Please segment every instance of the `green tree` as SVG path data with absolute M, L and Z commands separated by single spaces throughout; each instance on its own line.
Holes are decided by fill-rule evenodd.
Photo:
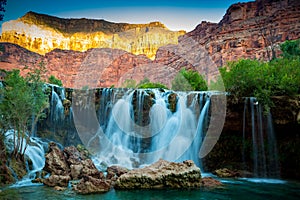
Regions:
M 48 79 L 48 83 L 58 85 L 59 86 L 63 86 L 62 81 L 54 76 L 55 75 L 51 75 Z
M 191 90 L 200 91 L 206 91 L 208 88 L 206 82 L 203 77 L 203 76 L 198 73 L 197 71 L 191 70 L 187 70 L 184 68 L 179 71 L 179 72 L 175 77 L 172 82 L 172 89 L 175 90 L 187 91 Z
M 42 70 L 43 70 L 41 65 L 40 68 L 37 68 L 28 74 L 25 78 L 21 76 L 19 70 L 14 70 L 7 72 L 7 76 L 5 78 L 4 87 L 0 87 L 0 94 L 1 98 L 0 111 L 1 120 L 5 125 L 1 132 L 11 128 L 14 132 L 14 150 L 12 154 L 17 159 L 20 155 L 20 158 L 24 159 L 24 154 L 26 150 L 31 134 L 29 128 L 31 124 L 37 123 L 37 120 L 43 116 L 43 111 L 48 105 L 48 100 L 47 96 L 43 93 L 43 83 L 41 79 Z
M 227 92 L 228 92 L 237 100 L 242 97 L 246 97 L 253 96 L 257 98 L 259 102 L 263 104 L 267 111 L 273 104 L 271 100 L 271 96 L 282 95 L 294 95 L 299 94 L 300 90 L 300 59 L 278 58 L 269 62 L 262 62 L 255 60 L 242 60 L 230 62 L 222 68 L 220 68 L 220 72 Z
M 300 57 L 300 39 L 297 40 L 294 40 L 286 41 L 280 45 L 281 50 L 282 52 L 282 56 L 285 58 L 290 58 L 288 59 Z

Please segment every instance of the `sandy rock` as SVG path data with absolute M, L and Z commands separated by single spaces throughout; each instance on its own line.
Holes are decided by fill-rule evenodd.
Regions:
M 201 186 L 201 175 L 200 170 L 193 162 L 189 160 L 182 163 L 169 162 L 164 160 L 160 160 L 155 163 L 147 167 L 140 169 L 135 169 L 128 172 L 120 176 L 117 180 L 115 184 L 115 189 L 137 189 L 164 188 L 195 188 Z

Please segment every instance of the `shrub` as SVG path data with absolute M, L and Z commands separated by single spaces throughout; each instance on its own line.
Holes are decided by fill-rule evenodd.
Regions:
M 51 75 L 48 79 L 48 83 L 58 85 L 59 86 L 63 86 L 62 81 L 54 76 L 55 75 Z
M 204 79 L 202 75 L 200 75 L 197 71 L 191 70 L 187 70 L 184 68 L 182 68 L 175 77 L 172 82 L 172 88 L 173 90 L 182 91 L 188 91 L 192 90 L 197 91 L 206 91 L 208 88 L 205 80 Z
M 167 86 L 164 85 L 160 83 L 147 82 L 149 83 L 144 83 L 140 85 L 138 85 L 138 88 L 142 89 L 157 88 L 168 89 Z

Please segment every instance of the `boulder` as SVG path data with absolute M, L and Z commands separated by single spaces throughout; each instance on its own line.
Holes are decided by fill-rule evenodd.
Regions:
M 155 163 L 147 167 L 139 169 L 135 169 L 128 172 L 120 176 L 117 180 L 115 184 L 115 189 L 140 189 L 163 188 L 195 188 L 201 186 L 201 176 L 200 169 L 195 165 L 193 161 L 189 160 L 185 161 L 182 163 L 178 163 L 166 161 L 161 159 Z
M 107 174 L 106 178 L 109 179 L 117 178 L 126 173 L 129 171 L 128 169 L 120 166 L 111 166 L 107 168 Z
M 89 159 L 86 152 L 79 151 L 75 146 L 66 147 L 62 152 L 54 142 L 49 142 L 49 151 L 46 155 L 46 161 L 44 170 L 52 175 L 48 178 L 36 181 L 40 181 L 46 185 L 53 187 L 57 186 L 64 187 L 68 186 L 68 182 L 71 180 L 78 180 L 84 177 L 91 177 L 97 179 L 103 179 L 104 177 L 103 173 L 99 171 L 94 164 L 91 159 Z
M 48 172 L 52 174 L 59 175 L 68 175 L 70 171 L 69 166 L 67 162 L 66 158 L 63 151 L 61 151 L 57 145 L 54 142 L 50 142 L 49 145 L 49 150 L 45 157 L 46 159 L 45 164 L 44 171 Z
M 214 175 L 215 173 L 218 177 L 225 178 L 240 177 L 241 177 L 241 175 L 238 171 L 230 170 L 226 168 L 221 168 L 223 169 L 218 169 L 214 171 Z
M 214 179 L 211 177 L 204 177 L 206 178 L 202 178 L 201 183 L 202 183 L 202 187 L 209 188 L 213 188 L 223 186 L 223 184 L 219 181 L 215 179 Z
M 48 178 L 44 179 L 42 179 L 42 183 L 48 186 L 53 187 L 58 186 L 63 187 L 67 187 L 69 182 L 71 179 L 71 177 L 67 175 L 68 176 L 60 175 L 52 175 Z
M 90 176 L 84 176 L 77 185 L 76 184 L 73 188 L 77 193 L 82 194 L 101 193 L 103 193 L 109 191 L 111 187 L 110 182 L 103 179 L 100 179 L 94 178 Z
M 79 179 L 86 175 L 87 176 L 91 176 L 95 178 L 100 178 L 104 177 L 102 172 L 98 171 L 98 170 L 92 161 L 93 160 L 87 159 L 86 160 L 82 160 L 80 163 L 76 164 L 72 164 L 70 165 L 71 175 L 72 179 L 75 180 Z

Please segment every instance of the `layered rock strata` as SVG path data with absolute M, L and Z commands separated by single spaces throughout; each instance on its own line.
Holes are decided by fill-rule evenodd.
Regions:
M 152 22 L 148 24 L 139 24 L 117 23 L 109 22 L 104 20 L 86 19 L 64 19 L 33 12 L 29 12 L 19 19 L 3 23 L 1 41 L 13 43 L 17 44 L 29 50 L 43 55 L 55 49 L 83 51 L 93 48 L 106 48 L 121 49 L 134 54 L 146 54 L 149 58 L 154 59 L 157 49 L 162 46 L 168 44 L 177 44 L 178 40 L 178 36 L 183 35 L 185 31 L 170 31 L 161 22 Z

